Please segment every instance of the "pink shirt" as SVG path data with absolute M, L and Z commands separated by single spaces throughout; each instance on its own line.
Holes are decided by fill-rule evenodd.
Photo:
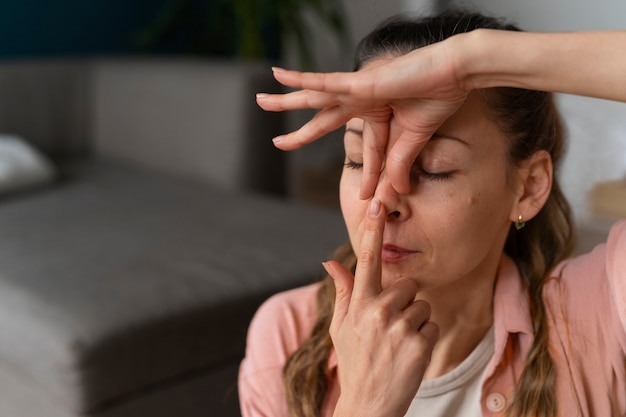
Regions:
M 613 225 L 606 244 L 600 245 L 591 252 L 559 264 L 544 288 L 544 296 L 548 317 L 550 349 L 557 368 L 557 392 L 559 415 L 571 417 L 580 416 L 626 416 L 626 219 Z M 246 358 L 242 362 L 239 377 L 239 391 L 243 417 L 288 417 L 282 386 L 282 370 L 287 359 L 309 335 L 316 317 L 315 298 L 319 283 L 275 295 L 261 306 L 251 323 L 248 334 Z M 500 416 L 520 376 L 533 339 L 528 300 L 519 272 L 512 260 L 505 256 L 501 262 L 494 295 L 494 319 L 495 351 L 487 370 L 487 377 L 483 384 L 481 406 L 484 416 Z M 335 358 L 332 354 L 329 362 L 332 378 L 323 411 L 323 417 L 331 416 L 339 393 Z

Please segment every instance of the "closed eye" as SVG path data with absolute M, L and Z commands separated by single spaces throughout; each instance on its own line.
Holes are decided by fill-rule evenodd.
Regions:
M 449 179 L 452 175 L 454 171 L 442 172 L 430 172 L 420 168 L 415 168 L 417 169 L 413 172 L 420 177 L 428 180 L 439 181 Z M 359 163 L 347 158 L 347 162 L 344 163 L 344 166 L 349 169 L 359 170 L 363 168 L 363 163 Z
M 343 163 L 346 168 L 358 170 L 363 168 L 363 163 L 358 163 L 347 158 L 347 162 Z
M 419 175 L 423 178 L 430 180 L 439 181 L 444 180 L 450 178 L 453 172 L 452 171 L 448 172 L 440 172 L 434 173 L 426 171 L 422 169 L 419 170 Z

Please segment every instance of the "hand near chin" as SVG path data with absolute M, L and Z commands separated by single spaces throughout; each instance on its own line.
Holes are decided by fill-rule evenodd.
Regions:
M 339 263 L 331 261 L 324 265 L 335 281 L 336 293 L 335 311 L 329 331 L 337 354 L 341 391 L 334 417 L 357 416 L 404 416 L 420 385 L 434 346 L 438 338 L 438 327 L 429 321 L 431 307 L 424 301 L 414 301 L 417 291 L 417 284 L 407 279 L 401 280 L 384 289 L 381 285 L 381 262 L 380 258 L 385 217 L 384 209 L 378 200 L 371 200 L 369 215 L 365 218 L 364 230 L 358 253 L 358 262 L 354 276 Z

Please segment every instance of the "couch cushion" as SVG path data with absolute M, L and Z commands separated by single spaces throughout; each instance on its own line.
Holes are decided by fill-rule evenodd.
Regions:
M 0 367 L 22 380 L 32 394 L 66 409 L 81 411 L 102 409 L 151 386 L 195 372 L 201 372 L 225 360 L 242 356 L 247 325 L 258 304 L 272 293 L 318 279 L 321 261 L 347 237 L 339 214 L 258 195 L 232 193 L 198 183 L 170 179 L 108 163 L 96 163 L 84 170 L 79 178 L 33 194 L 3 202 L 0 206 L 0 323 Z
M 0 197 L 9 194 L 49 184 L 56 178 L 56 170 L 52 162 L 35 148 L 23 139 L 17 136 L 13 135 L 0 134 Z

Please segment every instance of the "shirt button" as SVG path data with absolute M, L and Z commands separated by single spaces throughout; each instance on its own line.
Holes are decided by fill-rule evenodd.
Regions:
M 499 412 L 504 410 L 506 405 L 506 398 L 502 394 L 498 393 L 492 393 L 487 396 L 486 405 L 489 410 L 493 412 Z

